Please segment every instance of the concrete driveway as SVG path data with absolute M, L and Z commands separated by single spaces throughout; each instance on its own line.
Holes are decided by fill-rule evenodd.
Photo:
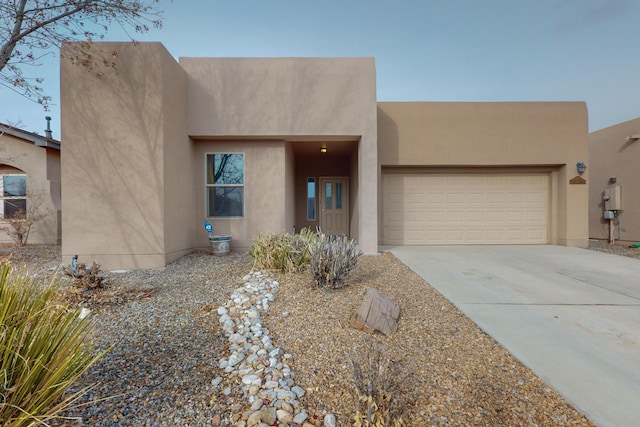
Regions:
M 471 319 L 599 426 L 640 426 L 640 260 L 575 248 L 552 246 L 431 246 L 427 247 L 395 247 L 390 251 L 452 302 Z

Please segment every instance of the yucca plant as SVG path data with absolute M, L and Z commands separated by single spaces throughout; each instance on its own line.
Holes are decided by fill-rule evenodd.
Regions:
M 0 425 L 15 427 L 45 425 L 52 419 L 59 418 L 61 413 L 72 405 L 88 388 L 82 389 L 68 396 L 64 396 L 65 391 L 93 364 L 105 353 L 94 355 L 92 347 L 86 344 L 91 325 L 89 318 L 79 319 L 77 310 L 69 310 L 56 302 L 58 288 L 55 279 L 48 284 L 40 282 L 12 270 L 9 263 L 1 263 L 0 271 Z

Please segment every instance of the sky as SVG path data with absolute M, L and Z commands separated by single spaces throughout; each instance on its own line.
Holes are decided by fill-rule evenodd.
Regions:
M 377 76 L 377 98 L 383 101 L 585 101 L 589 112 L 589 127 L 592 131 L 640 117 L 640 1 L 633 0 L 224 0 L 160 0 L 164 13 L 163 28 L 134 37 L 140 41 L 160 41 L 176 59 L 182 56 L 215 57 L 375 57 Z M 54 137 L 60 138 L 59 77 L 59 58 L 56 52 L 44 58 L 40 67 L 24 68 L 26 75 L 45 78 L 44 92 L 53 97 L 50 111 L 0 86 L 0 123 L 19 123 L 21 128 L 43 134 L 46 124 L 44 116 L 51 115 Z M 127 33 L 113 26 L 105 40 L 127 40 Z

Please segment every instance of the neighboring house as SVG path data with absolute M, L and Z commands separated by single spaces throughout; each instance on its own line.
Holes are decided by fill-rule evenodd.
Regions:
M 88 263 L 95 259 L 106 268 L 156 268 L 198 248 L 209 246 L 202 222 L 211 221 L 215 234 L 231 234 L 234 250 L 245 250 L 258 233 L 289 231 L 320 227 L 327 233 L 346 234 L 357 240 L 365 253 L 377 253 L 379 245 L 432 244 L 553 244 L 581 246 L 588 244 L 588 185 L 576 178 L 576 163 L 588 159 L 587 109 L 583 102 L 531 103 L 377 103 L 374 58 L 180 58 L 178 63 L 160 43 L 95 43 L 95 58 L 117 58 L 117 68 L 87 70 L 68 61 L 61 62 L 62 152 L 63 258 L 77 254 Z
M 640 118 L 620 123 L 591 133 L 589 139 L 590 172 L 591 180 L 589 203 L 589 237 L 595 239 L 609 239 L 640 243 Z M 611 212 L 610 219 L 605 217 L 605 211 Z
M 7 218 L 25 215 L 36 218 L 29 232 L 28 243 L 47 244 L 59 244 L 61 235 L 60 152 L 60 142 L 52 138 L 48 126 L 44 136 L 22 130 L 12 126 L 0 123 L 0 242 L 13 244 L 14 240 L 3 229 L 8 228 Z

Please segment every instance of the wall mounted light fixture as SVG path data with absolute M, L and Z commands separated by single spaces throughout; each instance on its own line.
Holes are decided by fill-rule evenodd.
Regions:
M 583 175 L 587 168 L 586 164 L 582 162 L 578 162 L 577 164 L 576 162 L 576 167 L 578 171 L 579 175 Z
M 328 150 L 325 144 L 323 144 L 320 149 L 320 152 L 323 153 L 327 153 Z

